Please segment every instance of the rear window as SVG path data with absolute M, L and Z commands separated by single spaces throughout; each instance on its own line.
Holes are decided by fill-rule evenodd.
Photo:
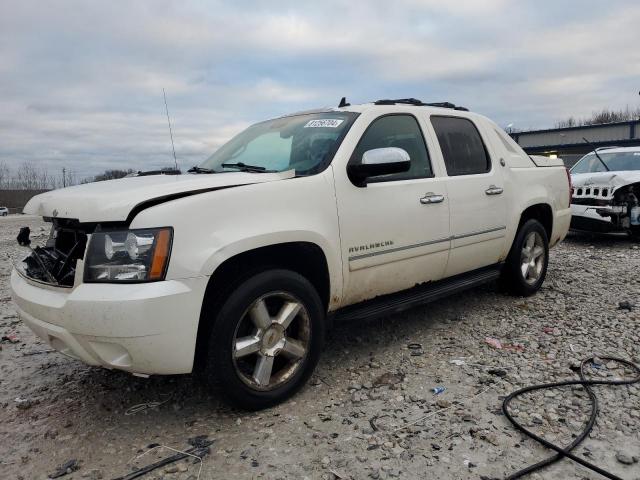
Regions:
M 431 121 L 437 137 L 444 159 L 448 176 L 479 174 L 488 172 L 491 166 L 489 157 L 484 144 L 478 131 L 474 124 L 466 118 L 454 117 L 432 116 Z

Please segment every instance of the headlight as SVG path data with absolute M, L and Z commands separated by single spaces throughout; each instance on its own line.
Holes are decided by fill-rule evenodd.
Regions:
M 92 234 L 85 261 L 85 282 L 139 282 L 163 280 L 165 276 L 171 249 L 173 230 L 169 228 L 158 228 L 156 229 L 141 229 L 104 232 L 97 232 Z

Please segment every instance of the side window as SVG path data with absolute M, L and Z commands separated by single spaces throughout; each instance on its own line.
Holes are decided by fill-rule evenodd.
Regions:
M 465 118 L 432 116 L 431 121 L 437 137 L 444 159 L 448 175 L 453 176 L 487 173 L 491 167 L 490 159 L 483 142 L 477 129 L 471 121 Z
M 411 162 L 410 169 L 405 172 L 371 178 L 370 182 L 394 181 L 429 177 L 433 175 L 427 150 L 423 135 L 416 119 L 411 115 L 396 114 L 380 117 L 372 122 L 361 138 L 351 158 L 350 163 L 360 163 L 365 152 L 372 149 L 388 147 L 395 147 L 404 149 L 409 155 Z

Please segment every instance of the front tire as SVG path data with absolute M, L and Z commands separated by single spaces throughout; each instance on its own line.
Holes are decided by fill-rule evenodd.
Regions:
M 230 404 L 248 410 L 256 410 L 268 407 L 285 400 L 298 391 L 308 379 L 317 365 L 324 340 L 325 328 L 325 317 L 323 305 L 317 292 L 307 279 L 292 271 L 275 269 L 261 272 L 243 282 L 230 294 L 217 311 L 206 312 L 214 317 L 206 362 L 205 376 L 209 382 L 222 386 L 221 393 Z
M 541 287 L 546 276 L 549 257 L 549 249 L 546 231 L 540 222 L 534 219 L 528 219 L 519 229 L 505 264 L 502 274 L 502 285 L 512 294 L 522 296 L 529 296 L 535 294 Z

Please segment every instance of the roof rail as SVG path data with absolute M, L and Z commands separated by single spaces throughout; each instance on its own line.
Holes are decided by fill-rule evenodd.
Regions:
M 468 109 L 464 107 L 456 105 L 450 102 L 445 102 L 425 103 L 418 99 L 412 98 L 407 98 L 403 99 L 386 99 L 378 100 L 373 103 L 376 105 L 386 105 L 405 104 L 417 106 L 428 106 L 452 109 L 462 111 L 468 111 Z
M 613 146 L 607 146 L 599 147 L 595 149 L 596 151 L 605 150 L 609 149 L 620 148 L 619 146 L 615 145 Z

